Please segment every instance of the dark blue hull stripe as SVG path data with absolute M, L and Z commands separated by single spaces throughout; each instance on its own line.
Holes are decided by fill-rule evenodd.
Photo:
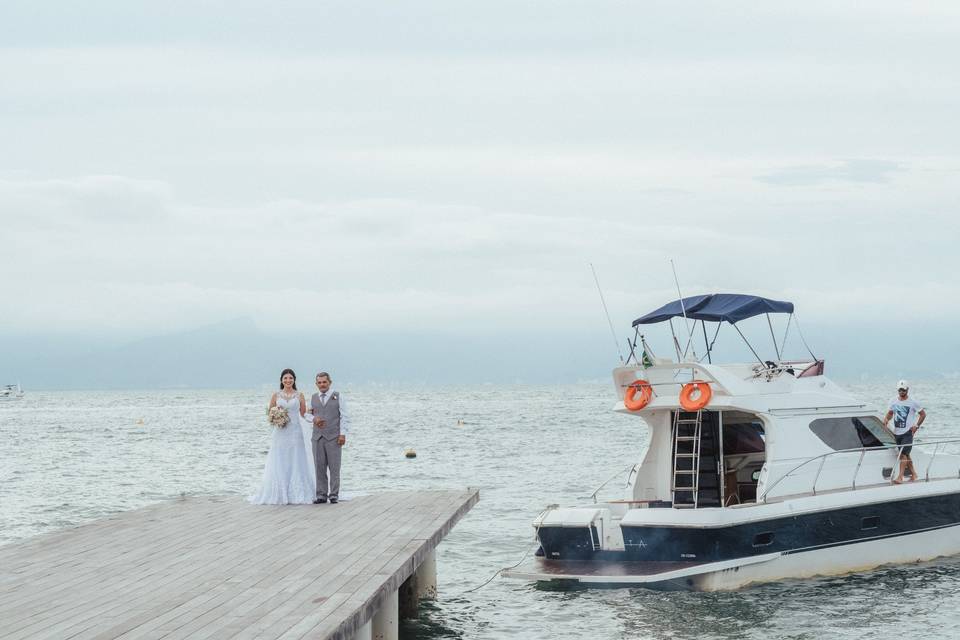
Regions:
M 774 553 L 792 554 L 921 533 L 960 525 L 960 492 L 866 505 L 860 505 L 719 527 L 701 528 L 658 526 L 622 526 L 625 551 L 599 551 L 599 536 L 595 527 L 540 527 L 538 536 L 546 558 L 562 560 L 631 561 L 684 561 L 713 562 Z
M 866 538 L 861 538 L 847 541 L 811 546 L 803 548 L 794 549 L 782 552 L 785 555 L 800 553 L 835 547 L 844 546 L 906 536 L 954 527 L 960 526 L 960 523 L 954 523 L 924 528 Z

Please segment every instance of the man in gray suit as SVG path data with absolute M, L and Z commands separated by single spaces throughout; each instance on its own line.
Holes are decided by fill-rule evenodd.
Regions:
M 312 395 L 310 403 L 311 411 L 314 417 L 313 422 L 312 444 L 316 474 L 316 497 L 314 504 L 330 503 L 335 505 L 339 499 L 341 458 L 341 448 L 345 445 L 349 422 L 344 401 L 339 392 L 331 389 L 332 379 L 327 372 L 319 372 L 316 377 L 317 392 Z

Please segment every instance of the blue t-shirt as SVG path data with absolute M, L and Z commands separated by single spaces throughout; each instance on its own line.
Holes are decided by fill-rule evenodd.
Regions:
M 895 435 L 901 435 L 908 432 L 913 427 L 916 422 L 918 412 L 924 410 L 918 403 L 911 399 L 901 400 L 897 398 L 890 403 L 889 410 L 893 412 L 894 431 Z

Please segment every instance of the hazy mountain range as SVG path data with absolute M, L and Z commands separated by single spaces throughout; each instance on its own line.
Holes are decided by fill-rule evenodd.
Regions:
M 136 339 L 88 335 L 0 335 L 0 383 L 21 381 L 27 389 L 103 389 L 200 387 L 213 388 L 249 387 L 272 383 L 282 368 L 290 366 L 308 378 L 319 369 L 328 369 L 339 383 L 367 384 L 557 383 L 607 379 L 618 358 L 609 332 L 602 325 L 590 332 L 565 331 L 465 333 L 432 331 L 396 333 L 389 331 L 326 334 L 306 328 L 297 334 L 263 332 L 250 319 L 239 319 L 189 331 Z M 917 378 L 957 377 L 960 338 L 946 326 L 928 323 L 900 327 L 805 327 L 808 341 L 818 357 L 826 357 L 828 375 L 840 380 L 910 377 Z M 725 331 L 718 342 L 717 358 L 748 361 L 752 358 L 734 331 Z M 764 359 L 770 355 L 769 335 L 750 336 Z M 659 340 L 658 355 L 669 355 L 669 341 Z

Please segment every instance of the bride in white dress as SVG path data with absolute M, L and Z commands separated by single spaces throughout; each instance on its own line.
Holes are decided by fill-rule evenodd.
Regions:
M 295 373 L 289 368 L 281 372 L 280 391 L 271 395 L 270 406 L 286 408 L 289 418 L 288 424 L 282 428 L 273 427 L 273 436 L 266 462 L 261 487 L 249 500 L 252 504 L 312 504 L 316 491 L 311 455 L 305 444 L 304 432 L 300 421 L 306 410 L 304 395 L 297 390 Z

